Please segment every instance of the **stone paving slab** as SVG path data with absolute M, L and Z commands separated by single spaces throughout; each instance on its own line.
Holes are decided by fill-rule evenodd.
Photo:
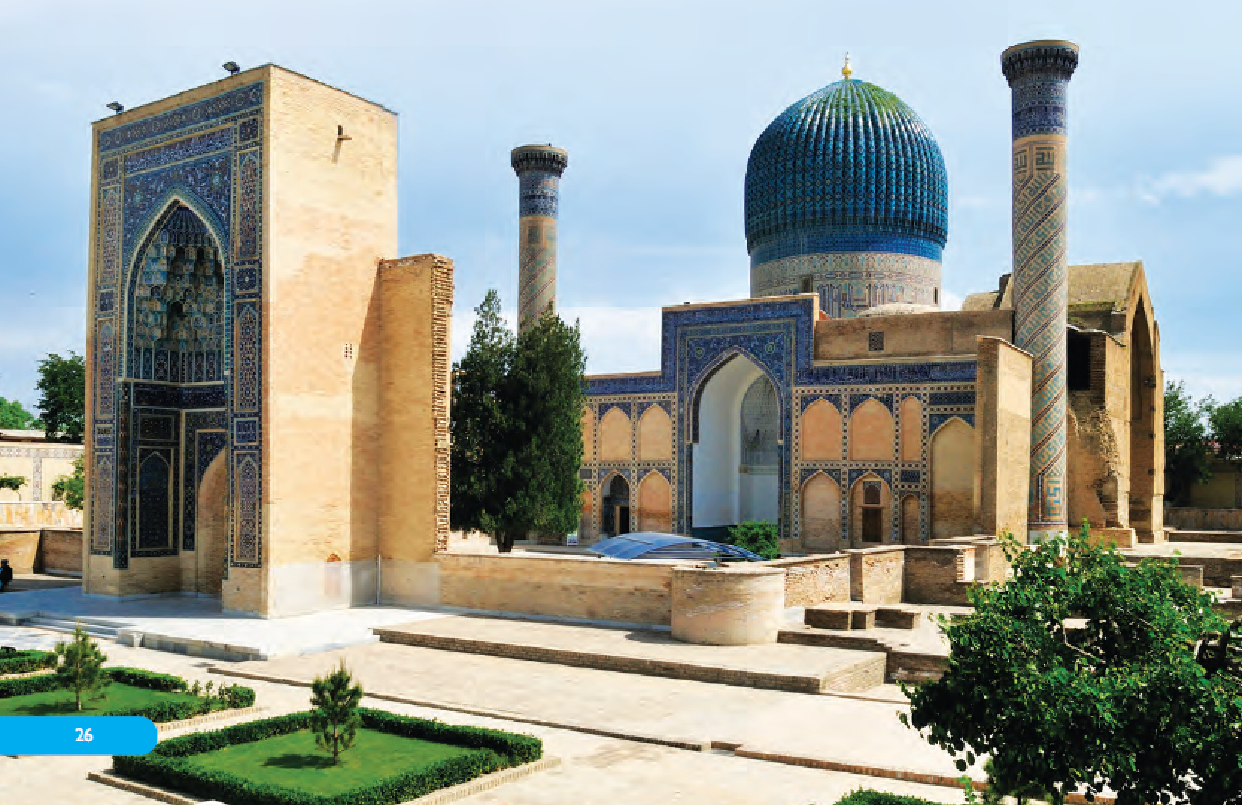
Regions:
M 275 619 L 242 616 L 221 612 L 219 599 L 193 596 L 149 597 L 127 600 L 83 595 L 79 586 L 0 594 L 0 622 L 19 624 L 36 616 L 72 620 L 76 618 L 104 620 L 121 628 L 120 642 L 130 644 L 133 635 L 161 650 L 224 659 L 243 657 L 264 658 L 322 651 L 354 644 L 375 642 L 372 627 L 443 617 L 444 612 L 394 607 L 363 607 Z
M 696 752 L 383 701 L 367 698 L 362 704 L 408 715 L 537 735 L 545 742 L 545 752 L 563 759 L 561 766 L 460 801 L 469 805 L 580 805 L 602 801 L 614 805 L 663 805 L 667 803 L 729 805 L 829 805 L 860 786 L 944 803 L 960 803 L 961 793 L 949 788 L 737 757 L 728 753 Z M 544 673 L 550 685 L 540 687 L 539 699 L 572 683 L 583 686 L 570 692 L 570 707 L 579 704 L 593 683 L 580 676 L 608 673 L 586 669 L 564 669 L 533 663 L 376 644 L 304 658 L 308 661 L 331 660 L 321 672 L 343 655 L 356 667 L 364 669 L 370 652 L 436 655 L 439 660 L 473 660 L 496 664 L 494 676 L 484 677 L 467 668 L 399 663 L 395 669 L 410 688 L 445 686 L 484 700 L 501 699 L 508 688 L 520 692 Z M 0 801 L 7 805 L 48 805 L 52 803 L 86 803 L 90 805 L 153 805 L 154 800 L 87 780 L 88 773 L 109 770 L 112 761 L 106 757 L 0 757 Z M 208 662 L 184 656 L 118 645 L 104 646 L 111 664 L 137 666 L 198 680 L 239 681 L 207 670 Z M 304 688 L 260 682 L 247 682 L 273 714 L 306 709 L 309 692 Z M 711 689 L 710 698 L 692 697 L 691 707 L 757 691 L 646 677 L 627 678 L 661 686 L 661 697 L 679 697 L 684 689 Z M 805 702 L 826 701 L 827 697 L 767 693 Z M 296 664 L 292 658 L 245 665 Z M 641 710 L 647 704 L 628 700 L 623 704 Z M 374 680 L 384 676 L 373 669 L 364 673 Z M 0 627 L 0 643 L 7 637 L 8 627 Z M 523 670 L 532 676 L 512 675 Z
M 736 646 L 713 646 L 689 644 L 673 639 L 668 632 L 655 630 L 627 630 L 568 624 L 466 616 L 457 616 L 375 629 L 382 641 L 438 649 L 681 679 L 809 693 L 864 690 L 883 683 L 884 661 L 883 653 L 779 644 Z

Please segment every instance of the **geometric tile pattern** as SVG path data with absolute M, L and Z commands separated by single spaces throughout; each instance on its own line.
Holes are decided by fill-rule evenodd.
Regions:
M 262 114 L 266 87 L 261 80 L 99 133 L 95 147 L 98 193 L 95 204 L 94 313 L 93 386 L 91 552 L 112 556 L 114 567 L 127 568 L 130 555 L 162 555 L 194 549 L 194 500 L 206 461 L 228 448 L 230 512 L 246 508 L 250 516 L 232 518 L 231 563 L 257 565 L 262 554 L 257 509 L 262 467 L 256 422 L 261 416 L 262 294 Z M 241 431 L 252 439 L 236 448 L 227 442 L 238 399 L 246 403 Z M 247 361 L 240 376 L 232 370 L 238 355 Z M 234 323 L 239 311 L 247 315 L 241 333 Z
M 1043 532 L 1066 529 L 1068 517 L 1066 494 L 1066 317 L 1068 294 L 1066 241 L 1067 193 L 1065 129 L 1067 86 L 1077 62 L 1077 49 L 1066 45 L 1046 44 L 1032 47 L 1019 46 L 1003 54 L 1002 69 L 1011 87 L 1013 111 L 1013 225 L 1015 345 L 1032 354 L 1031 467 L 1029 522 L 1032 531 Z

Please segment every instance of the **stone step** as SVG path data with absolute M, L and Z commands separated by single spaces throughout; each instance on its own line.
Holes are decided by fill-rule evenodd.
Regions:
M 516 637 L 504 640 L 435 632 L 434 621 L 398 627 L 373 629 L 382 642 L 643 675 L 712 683 L 815 694 L 864 691 L 883 683 L 887 658 L 882 651 L 824 653 L 822 660 L 788 645 L 789 661 L 774 661 L 771 651 L 782 652 L 780 645 L 758 646 L 708 647 L 681 643 L 657 632 L 643 635 L 641 641 L 630 641 L 620 650 L 581 645 L 541 643 Z M 764 659 L 756 660 L 750 649 L 763 649 Z
M 1242 531 L 1185 530 L 1174 530 L 1170 529 L 1166 531 L 1170 542 L 1221 543 L 1233 543 L 1242 544 Z
M 947 668 L 947 656 L 937 653 L 914 650 L 910 647 L 895 647 L 878 638 L 855 633 L 809 627 L 781 630 L 778 635 L 779 642 L 784 643 L 873 652 L 885 652 L 884 680 L 888 682 L 903 681 L 917 683 L 939 678 Z
M 46 630 L 73 634 L 79 622 L 83 627 L 86 633 L 94 637 L 115 640 L 123 625 L 82 619 L 76 621 L 71 619 L 43 616 L 36 616 L 23 621 L 22 625 L 40 628 Z

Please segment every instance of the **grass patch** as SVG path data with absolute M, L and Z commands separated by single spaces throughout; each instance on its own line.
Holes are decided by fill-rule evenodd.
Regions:
M 113 681 L 104 691 L 102 696 L 84 699 L 81 715 L 90 715 L 120 710 L 143 708 L 166 702 L 196 703 L 200 698 L 184 693 L 152 690 L 133 686 Z M 38 716 L 77 715 L 73 690 L 58 689 L 0 699 L 0 716 Z
M 471 749 L 392 734 L 365 728 L 359 730 L 354 747 L 341 755 L 340 765 L 334 765 L 332 757 L 316 746 L 313 733 L 308 729 L 191 756 L 187 760 L 189 766 L 208 772 L 229 772 L 253 782 L 308 793 L 328 796 L 371 785 L 380 780 L 401 774 L 420 771 L 432 763 L 463 755 L 482 753 L 487 750 Z

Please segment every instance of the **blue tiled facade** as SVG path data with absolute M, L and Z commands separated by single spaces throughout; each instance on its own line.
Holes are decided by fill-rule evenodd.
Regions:
M 657 404 L 672 414 L 674 452 L 668 461 L 640 461 L 635 450 L 627 461 L 592 458 L 583 467 L 593 499 L 592 525 L 600 527 L 600 500 L 610 479 L 618 474 L 631 484 L 633 528 L 637 529 L 637 486 L 648 473 L 658 471 L 672 485 L 672 529 L 680 534 L 693 532 L 693 446 L 709 435 L 698 432 L 697 407 L 700 393 L 717 369 L 736 356 L 746 356 L 770 379 L 778 392 L 780 453 L 778 471 L 780 525 L 783 537 L 798 538 L 801 488 L 818 471 L 829 475 L 846 489 L 868 472 L 886 481 L 895 497 L 914 494 L 920 500 L 922 534 L 928 531 L 930 482 L 928 446 L 937 429 L 954 417 L 974 425 L 976 362 L 972 359 L 940 359 L 917 362 L 827 363 L 813 360 L 815 302 L 811 298 L 784 300 L 755 299 L 751 303 L 664 309 L 662 316 L 662 362 L 660 373 L 586 379 L 586 393 L 595 429 L 611 409 L 620 409 L 631 423 L 635 445 L 639 419 L 648 408 Z M 803 461 L 799 453 L 801 416 L 811 403 L 824 398 L 842 412 L 844 422 L 863 403 L 874 398 L 893 414 L 897 429 L 901 429 L 901 402 L 911 396 L 919 401 L 922 453 L 917 461 L 901 461 L 896 451 L 889 461 Z M 842 495 L 842 538 L 849 532 L 848 496 Z M 893 535 L 899 534 L 898 508 L 894 505 L 891 526 Z M 844 427 L 844 456 L 849 457 L 848 427 Z M 587 441 L 598 443 L 597 433 Z
M 230 564 L 255 568 L 262 562 L 259 508 L 261 392 L 262 130 L 266 84 L 259 81 L 98 133 L 95 145 L 96 179 L 93 314 L 91 445 L 94 452 L 90 551 L 111 558 L 114 568 L 127 568 L 132 556 L 162 556 L 195 549 L 194 519 L 197 488 L 208 465 L 223 452 L 229 454 Z

